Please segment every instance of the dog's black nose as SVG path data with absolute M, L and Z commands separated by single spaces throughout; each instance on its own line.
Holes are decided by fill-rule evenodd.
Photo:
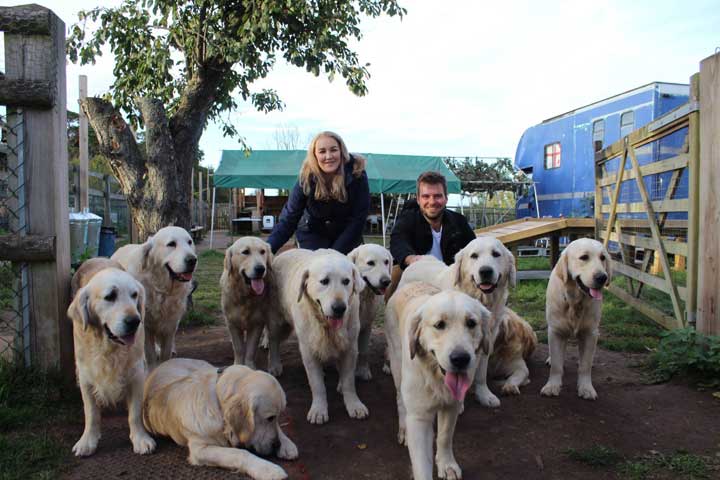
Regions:
M 480 273 L 481 280 L 491 280 L 494 274 L 494 270 L 492 267 L 484 266 L 479 269 L 479 275 Z
M 595 285 L 599 287 L 605 285 L 605 282 L 606 284 L 608 278 L 606 274 L 601 272 L 600 273 L 596 273 L 594 277 Z
M 197 262 L 197 257 L 193 256 L 187 256 L 185 259 L 186 268 L 187 267 L 192 269 L 196 266 Z
M 256 276 L 262 276 L 265 272 L 266 269 L 264 265 L 256 265 L 253 270 Z
M 464 369 L 467 367 L 471 359 L 470 354 L 464 351 L 453 351 L 450 355 L 450 361 L 453 366 L 454 367 L 459 370 Z
M 380 280 L 380 284 L 381 284 L 383 288 L 387 288 L 391 283 L 391 279 L 389 278 L 383 278 Z
M 129 316 L 124 319 L 124 323 L 125 323 L 129 332 L 133 332 L 136 331 L 141 321 L 139 316 L 135 315 L 133 316 Z
M 346 304 L 341 302 L 336 302 L 338 303 L 333 303 L 331 307 L 332 309 L 333 315 L 336 317 L 342 317 L 347 309 Z

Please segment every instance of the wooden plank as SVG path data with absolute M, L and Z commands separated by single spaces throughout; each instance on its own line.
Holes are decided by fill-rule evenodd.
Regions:
M 676 199 L 674 200 L 662 200 L 650 202 L 654 212 L 688 212 L 689 203 L 688 199 Z M 647 211 L 645 202 L 633 202 L 631 203 L 622 203 L 617 205 L 616 213 L 644 213 Z M 602 210 L 603 213 L 611 212 L 611 206 L 603 205 Z
M 28 235 L 15 235 L 0 235 L 0 260 L 14 262 L 51 261 L 55 259 L 56 248 L 54 236 Z
M 595 163 L 604 164 L 624 153 L 626 138 L 628 147 L 638 148 L 668 135 L 688 126 L 688 116 L 683 116 L 668 124 L 656 130 L 650 132 L 646 126 L 632 132 L 618 141 L 602 150 L 595 153 Z
M 609 216 L 606 229 L 606 239 L 603 246 L 607 249 L 609 236 L 612 231 L 616 217 L 619 195 L 621 189 L 627 156 L 627 137 L 626 140 L 626 144 L 616 176 L 616 185 L 613 191 L 611 204 L 609 207 Z M 604 213 L 604 205 L 600 212 Z
M 672 278 L 666 251 L 663 245 L 660 230 L 655 220 L 655 212 L 651 201 L 647 192 L 645 184 L 640 174 L 639 165 L 633 147 L 629 151 L 632 167 L 636 174 L 636 182 L 646 210 L 652 234 L 657 244 L 656 253 L 659 257 L 664 273 L 678 327 L 682 327 L 684 322 L 682 313 L 679 302 L 677 290 Z M 686 205 L 688 200 L 685 200 Z
M 611 261 L 613 272 L 641 282 L 665 293 L 670 293 L 667 287 L 665 279 L 645 272 L 627 265 L 623 263 L 613 260 Z M 677 291 L 681 299 L 685 300 L 686 296 L 686 288 L 677 286 Z
M 680 154 L 680 155 L 641 166 L 641 170 L 642 176 L 656 174 L 679 169 L 686 168 L 688 164 L 689 158 L 689 154 Z M 597 183 L 602 187 L 616 184 L 615 183 L 615 179 L 611 177 L 602 179 Z M 624 173 L 624 180 L 631 180 L 635 178 L 635 173 L 631 171 Z
M 44 80 L 10 79 L 0 79 L 0 104 L 9 106 L 37 108 L 46 109 L 52 108 L 55 103 L 55 96 L 50 82 Z
M 52 13 L 49 9 L 33 4 L 8 7 L 0 7 L 0 31 L 10 34 L 39 35 L 50 35 L 51 21 L 51 15 Z
M 696 325 L 698 302 L 697 296 L 698 288 L 698 266 L 699 252 L 698 248 L 699 226 L 699 155 L 700 140 L 699 135 L 699 112 L 692 112 L 689 118 L 688 141 L 689 146 L 688 185 L 689 206 L 688 219 L 688 234 L 687 277 L 688 298 L 686 302 L 686 308 L 688 324 L 692 326 Z M 690 101 L 699 102 L 699 73 L 692 76 L 690 82 Z
M 647 219 L 617 219 L 616 222 L 620 223 L 622 227 L 635 230 L 649 230 L 649 224 Z M 687 230 L 688 226 L 687 220 L 666 220 L 663 227 L 664 232 L 668 233 L 671 231 L 681 233 Z
M 700 146 L 699 169 L 701 173 L 699 180 L 699 223 L 702 227 L 699 231 L 699 250 L 703 258 L 698 263 L 698 301 L 697 330 L 705 334 L 720 335 L 720 169 L 718 165 L 720 158 L 720 54 L 716 54 L 703 60 L 700 65 L 700 109 L 699 134 Z
M 657 246 L 651 238 L 623 233 L 619 235 L 614 231 L 610 236 L 610 240 L 616 242 L 640 248 L 655 250 Z M 688 256 L 688 244 L 684 242 L 675 241 L 664 238 L 663 243 L 667 252 L 675 255 Z M 601 238 L 605 239 L 605 232 L 601 233 Z
M 621 288 L 611 284 L 608 289 L 611 293 L 632 307 L 667 329 L 672 329 L 677 328 L 675 319 L 645 302 L 643 300 L 637 299 Z

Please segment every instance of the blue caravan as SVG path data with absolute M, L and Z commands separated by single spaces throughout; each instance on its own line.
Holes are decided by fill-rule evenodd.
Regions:
M 530 175 L 536 186 L 517 200 L 517 218 L 530 217 L 592 217 L 594 209 L 594 152 L 617 141 L 631 132 L 647 124 L 687 102 L 689 97 L 689 85 L 654 82 L 551 118 L 526 130 L 523 134 L 518 145 L 514 161 L 516 168 Z M 641 164 L 653 159 L 639 159 Z

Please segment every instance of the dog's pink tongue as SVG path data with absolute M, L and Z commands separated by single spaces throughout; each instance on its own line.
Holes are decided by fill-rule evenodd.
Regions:
M 120 338 L 125 345 L 127 346 L 131 346 L 134 344 L 135 340 L 135 333 L 124 336 Z
M 457 401 L 462 402 L 471 383 L 467 375 L 464 373 L 446 372 L 444 380 L 445 385 L 449 388 L 453 396 Z
M 178 276 L 183 279 L 183 280 L 188 281 L 192 280 L 193 274 L 193 272 L 187 272 L 185 273 L 179 273 Z
M 262 295 L 264 291 L 265 286 L 264 285 L 264 281 L 261 277 L 260 279 L 251 279 L 251 286 L 254 292 L 258 295 Z
M 343 318 L 341 317 L 332 317 L 328 316 L 327 319 L 333 329 L 338 329 L 342 327 L 343 322 Z
M 601 290 L 597 289 L 589 288 L 589 291 L 592 298 L 596 300 L 602 300 L 603 298 L 603 294 Z

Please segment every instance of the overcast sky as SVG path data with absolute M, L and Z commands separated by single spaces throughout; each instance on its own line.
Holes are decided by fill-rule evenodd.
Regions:
M 405 18 L 369 19 L 363 23 L 364 38 L 357 47 L 361 62 L 370 62 L 369 95 L 355 98 L 340 79 L 330 81 L 279 63 L 271 75 L 256 86 L 276 89 L 287 106 L 283 112 L 257 113 L 249 106 L 229 117 L 253 149 L 274 149 L 273 132 L 282 127 L 298 128 L 304 149 L 308 138 L 320 130 L 331 129 L 343 136 L 351 151 L 377 153 L 462 156 L 514 156 L 517 142 L 525 129 L 555 115 L 654 81 L 685 83 L 699 68 L 699 62 L 720 48 L 720 10 L 718 1 L 604 1 L 507 0 L 503 2 L 400 0 L 408 10 Z M 106 93 L 112 81 L 112 59 L 105 55 L 96 66 L 68 65 L 68 109 L 77 111 L 78 74 L 87 74 L 90 95 Z M 224 137 L 215 125 L 209 125 L 201 140 L 207 165 L 217 165 L 221 150 L 239 148 L 237 141 Z M 77 20 L 76 11 L 96 5 L 114 6 L 118 1 L 36 0 L 38 4 L 50 7 L 70 26 Z M 4 6 L 24 3 L 0 0 Z

